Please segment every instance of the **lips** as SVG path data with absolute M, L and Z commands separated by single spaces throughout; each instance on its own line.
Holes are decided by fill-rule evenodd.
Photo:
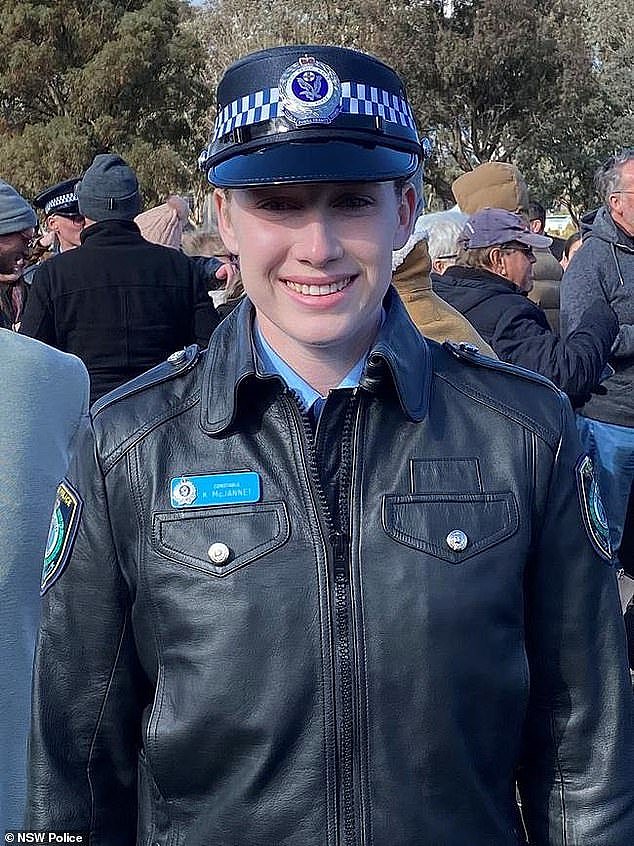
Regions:
M 282 280 L 286 286 L 297 293 L 305 296 L 318 297 L 331 295 L 340 292 L 349 286 L 355 277 L 347 276 L 332 282 L 323 282 L 318 284 L 312 283 L 302 283 L 293 281 L 286 279 Z

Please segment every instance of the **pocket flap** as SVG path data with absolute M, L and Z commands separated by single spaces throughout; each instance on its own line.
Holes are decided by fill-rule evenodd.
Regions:
M 153 516 L 153 521 L 151 542 L 154 549 L 163 556 L 214 576 L 223 577 L 251 563 L 284 544 L 289 539 L 290 531 L 287 509 L 283 501 L 263 503 L 202 508 L 191 511 L 180 511 L 157 513 Z
M 518 506 L 513 492 L 496 492 L 492 493 L 439 494 L 435 493 L 398 496 L 386 494 L 383 499 L 382 517 L 384 529 L 389 536 L 401 543 L 452 563 L 459 563 L 508 538 L 517 531 L 519 524 Z

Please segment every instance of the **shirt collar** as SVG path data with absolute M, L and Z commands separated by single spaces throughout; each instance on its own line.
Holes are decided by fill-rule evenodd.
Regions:
M 290 390 L 294 391 L 300 398 L 303 408 L 308 413 L 317 402 L 316 408 L 320 411 L 326 399 L 289 366 L 270 345 L 261 333 L 256 319 L 253 325 L 253 342 L 258 372 L 262 375 L 272 374 L 280 376 Z M 339 383 L 334 390 L 358 387 L 362 376 L 367 357 L 367 350 Z M 381 317 L 381 326 L 385 319 L 385 313 L 382 308 Z

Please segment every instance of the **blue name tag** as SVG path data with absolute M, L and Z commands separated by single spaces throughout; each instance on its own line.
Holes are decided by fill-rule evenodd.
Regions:
M 256 472 L 239 471 L 230 473 L 176 477 L 171 480 L 170 485 L 171 505 L 176 508 L 211 506 L 238 503 L 253 503 L 260 500 L 260 477 Z

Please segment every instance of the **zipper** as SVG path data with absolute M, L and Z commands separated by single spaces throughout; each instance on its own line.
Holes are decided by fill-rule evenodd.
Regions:
M 352 453 L 351 446 L 355 413 L 359 409 L 356 387 L 347 410 L 342 432 L 341 465 L 337 521 L 333 517 L 324 492 L 317 465 L 313 433 L 299 396 L 292 390 L 287 390 L 294 412 L 299 414 L 308 447 L 308 469 L 318 501 L 324 515 L 332 552 L 333 572 L 333 598 L 335 622 L 335 658 L 339 674 L 339 713 L 336 721 L 337 733 L 339 788 L 340 826 L 343 830 L 343 846 L 356 846 L 356 835 L 354 773 L 354 734 L 353 652 L 351 631 L 350 548 L 348 530 L 350 519 L 350 490 Z

